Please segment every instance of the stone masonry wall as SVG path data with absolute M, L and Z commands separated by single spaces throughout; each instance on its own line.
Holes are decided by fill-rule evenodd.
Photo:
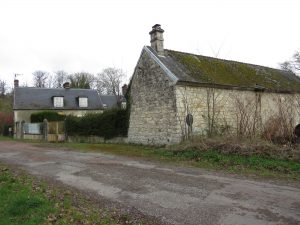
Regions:
M 181 139 L 179 125 L 176 119 L 176 105 L 174 88 L 171 84 L 171 82 L 159 65 L 144 51 L 141 56 L 131 82 L 131 108 L 130 121 L 128 135 L 128 141 L 131 143 L 135 143 L 155 145 L 160 145 L 178 143 Z
M 281 115 L 285 117 L 291 122 L 293 127 L 300 123 L 300 94 L 281 94 L 277 93 L 261 92 L 234 90 L 207 88 L 203 87 L 181 86 L 176 86 L 176 91 L 177 118 L 180 124 L 182 134 L 185 135 L 189 132 L 196 134 L 205 135 L 211 132 L 223 133 L 227 132 L 236 133 L 249 133 L 249 135 L 258 135 L 262 133 L 267 123 Z M 191 129 L 185 124 L 185 118 L 188 113 L 193 114 L 193 125 Z
M 156 62 L 150 57 L 146 51 L 143 51 L 135 70 L 131 83 L 131 110 L 128 134 L 128 143 L 134 143 L 156 145 L 174 144 L 186 139 L 193 135 L 214 135 L 231 134 L 241 136 L 259 136 L 273 124 L 279 123 L 284 120 L 289 124 L 289 134 L 300 122 L 300 94 L 277 93 L 253 91 L 248 90 L 226 89 L 185 85 L 174 85 L 170 79 Z M 186 124 L 186 117 L 189 113 L 193 116 L 193 124 L 191 127 Z

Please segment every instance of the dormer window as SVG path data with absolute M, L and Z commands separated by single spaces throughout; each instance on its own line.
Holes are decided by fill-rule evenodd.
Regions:
M 126 102 L 121 102 L 121 109 L 126 109 Z
M 86 97 L 79 97 L 78 100 L 79 106 L 80 108 L 84 108 L 88 107 L 88 98 Z
M 53 97 L 53 103 L 55 108 L 59 108 L 64 107 L 64 104 L 63 97 Z

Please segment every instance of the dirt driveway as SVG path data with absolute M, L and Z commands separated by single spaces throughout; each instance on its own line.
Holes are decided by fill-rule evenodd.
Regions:
M 113 202 L 117 202 L 127 207 L 134 207 L 144 214 L 158 218 L 163 221 L 171 224 L 186 225 L 211 225 L 224 224 L 251 225 L 300 224 L 300 191 L 299 187 L 235 178 L 199 169 L 179 167 L 99 153 L 83 153 L 67 150 L 60 150 L 38 147 L 28 143 L 12 142 L 0 142 L 0 162 L 16 165 L 28 171 L 33 174 L 58 181 L 84 191 L 89 192 Z

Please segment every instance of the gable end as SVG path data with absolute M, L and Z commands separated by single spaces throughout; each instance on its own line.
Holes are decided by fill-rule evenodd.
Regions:
M 144 46 L 144 48 L 143 48 L 148 54 L 161 68 L 170 79 L 171 79 L 172 83 L 172 84 L 176 84 L 179 79 L 178 79 L 176 75 L 169 70 L 161 61 L 149 48 L 150 47 Z

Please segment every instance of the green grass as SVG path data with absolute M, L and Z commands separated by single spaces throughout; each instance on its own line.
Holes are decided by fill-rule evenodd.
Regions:
M 8 171 L 2 171 L 0 175 L 0 203 L 1 201 L 0 210 L 0 224 L 3 225 L 24 224 L 28 225 L 41 224 L 43 223 L 48 214 L 56 212 L 52 205 L 42 193 L 32 192 L 30 185 L 30 180 L 21 180 L 15 177 Z
M 50 187 L 33 177 L 19 172 L 21 171 L 16 172 L 0 164 L 0 225 L 31 225 L 54 224 L 62 225 L 81 224 L 90 224 L 113 225 L 120 224 L 120 221 L 123 221 L 126 216 L 127 224 L 138 225 L 136 222 L 131 222 L 131 218 L 126 215 L 119 214 L 97 206 L 78 193 L 64 188 Z M 141 224 L 148 224 L 146 223 L 138 223 Z
M 12 137 L 2 136 L 0 134 L 0 141 L 8 141 L 13 140 Z
M 185 165 L 208 169 L 219 170 L 241 174 L 253 174 L 262 177 L 282 178 L 286 178 L 300 181 L 300 162 L 292 161 L 276 158 L 270 158 L 259 156 L 244 156 L 240 155 L 219 153 L 218 151 L 214 150 L 203 151 L 195 150 L 185 150 L 179 151 L 162 148 L 149 147 L 137 145 L 121 144 L 99 144 L 77 143 L 61 143 L 59 144 L 46 144 L 46 146 L 53 145 L 60 147 L 77 150 L 85 152 L 102 152 L 125 156 L 135 157 L 157 161 L 160 161 Z

